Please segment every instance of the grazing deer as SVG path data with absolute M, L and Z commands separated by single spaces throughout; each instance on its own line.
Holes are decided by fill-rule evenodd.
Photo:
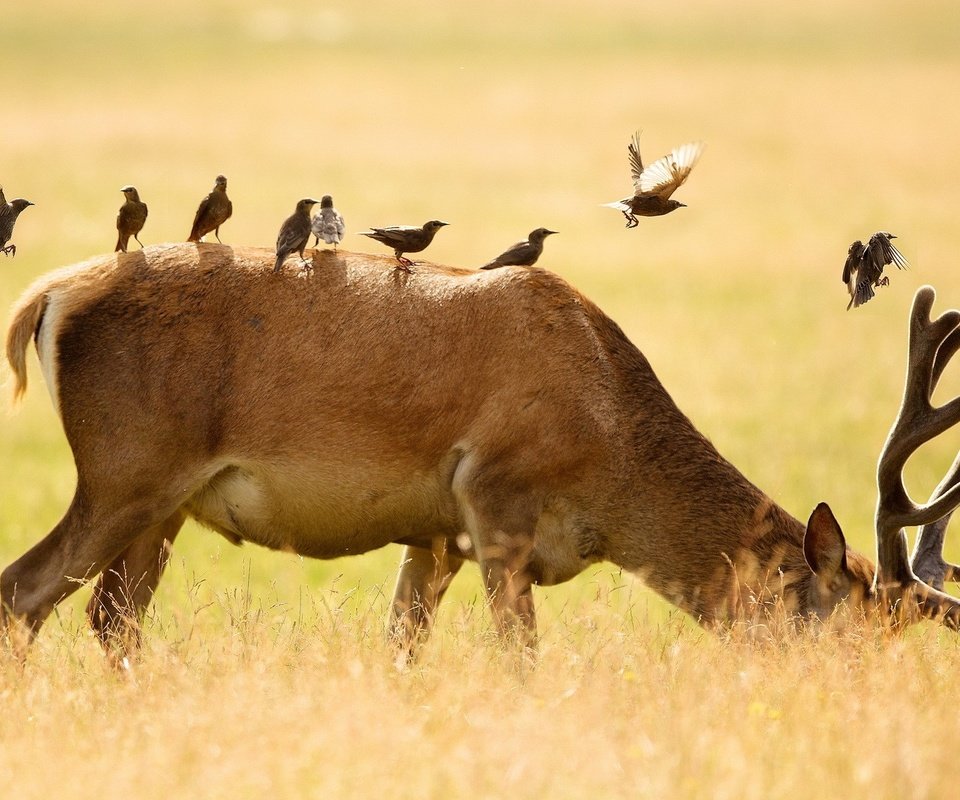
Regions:
M 31 637 L 58 602 L 99 573 L 87 612 L 103 642 L 138 643 L 138 620 L 152 597 L 181 524 L 190 516 L 228 538 L 322 558 L 365 552 L 396 541 L 405 545 L 392 610 L 392 628 L 407 647 L 426 635 L 437 603 L 465 559 L 479 561 L 497 625 L 531 641 L 536 632 L 531 585 L 564 582 L 595 561 L 607 560 L 642 576 L 648 585 L 707 625 L 736 617 L 749 599 L 773 598 L 800 615 L 825 616 L 846 597 L 854 606 L 872 603 L 874 570 L 867 559 L 849 549 L 827 505 L 817 506 L 806 527 L 776 505 L 718 453 L 675 405 L 640 352 L 602 311 L 554 274 L 537 269 L 473 271 L 426 265 L 411 275 L 397 273 L 388 258 L 344 253 L 314 253 L 313 271 L 273 274 L 274 255 L 268 250 L 192 244 L 149 247 L 142 251 L 95 259 L 42 277 L 16 303 L 6 345 L 17 397 L 26 390 L 26 348 L 33 337 L 46 383 L 74 455 L 78 476 L 75 498 L 53 531 L 0 574 L 1 614 Z

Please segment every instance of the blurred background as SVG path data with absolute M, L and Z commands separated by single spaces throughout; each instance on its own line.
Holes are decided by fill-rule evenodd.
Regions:
M 557 272 L 599 304 L 644 352 L 681 408 L 747 476 L 802 520 L 820 500 L 829 500 L 854 546 L 872 554 L 876 459 L 902 393 L 907 313 L 915 288 L 927 282 L 938 288 L 937 310 L 960 305 L 956 265 L 960 122 L 960 6 L 947 0 L 771 3 L 754 0 L 697 0 L 668 6 L 634 0 L 434 2 L 167 2 L 157 4 L 47 0 L 5 8 L 0 33 L 3 84 L 0 179 L 7 196 L 33 200 L 15 227 L 16 258 L 0 258 L 0 306 L 8 308 L 35 276 L 113 249 L 121 185 L 133 183 L 151 210 L 141 238 L 145 244 L 185 240 L 197 205 L 219 172 L 227 175 L 235 215 L 220 231 L 224 243 L 273 247 L 279 225 L 300 197 L 330 193 L 347 221 L 346 250 L 387 252 L 355 232 L 370 226 L 448 220 L 425 257 L 457 266 L 479 266 L 539 225 L 555 229 L 539 264 Z M 236 586 L 284 607 L 315 590 L 385 609 L 400 548 L 323 564 L 227 542 L 190 524 L 178 540 L 170 574 L 159 596 L 160 610 L 186 608 L 184 585 L 215 595 Z M 72 497 L 75 476 L 70 455 L 32 355 L 30 392 L 17 415 L 0 415 L 0 566 L 13 560 L 54 526 Z M 704 156 L 676 197 L 689 207 L 626 230 L 620 212 L 599 206 L 631 193 L 625 145 L 638 127 L 648 163 L 690 139 L 708 143 Z M 868 305 L 849 312 L 840 274 L 849 243 L 881 229 L 894 232 L 911 265 Z M 538 596 L 547 613 L 620 586 L 652 616 L 665 612 L 630 580 L 606 566 Z M 960 434 L 953 430 L 914 459 L 908 483 L 919 496 L 929 492 L 956 453 Z M 465 570 L 454 585 L 454 605 L 475 603 L 480 593 L 476 570 Z M 960 391 L 955 375 L 947 375 L 944 394 Z M 74 620 L 86 592 L 60 618 Z

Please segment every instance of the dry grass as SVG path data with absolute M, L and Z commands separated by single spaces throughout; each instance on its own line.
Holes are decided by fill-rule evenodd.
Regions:
M 437 261 L 476 265 L 540 224 L 556 229 L 542 261 L 595 299 L 642 348 L 680 405 L 736 465 L 798 517 L 827 498 L 856 546 L 870 553 L 875 459 L 900 397 L 907 308 L 916 285 L 934 283 L 940 308 L 960 305 L 956 221 L 960 114 L 950 94 L 960 76 L 960 7 L 948 1 L 812 2 L 793 8 L 750 0 L 698 0 L 678 8 L 636 2 L 278 3 L 173 0 L 155 6 L 52 0 L 5 9 L 0 37 L 6 76 L 0 178 L 9 195 L 35 200 L 17 227 L 18 257 L 0 262 L 0 305 L 7 306 L 36 274 L 111 248 L 120 186 L 132 181 L 152 208 L 144 242 L 185 239 L 193 210 L 219 171 L 228 174 L 237 212 L 223 230 L 225 242 L 272 245 L 278 224 L 302 195 L 331 192 L 347 219 L 351 248 L 376 247 L 351 234 L 366 225 L 450 220 L 428 254 Z M 536 670 L 518 667 L 491 643 L 475 570 L 457 579 L 434 641 L 417 667 L 398 672 L 379 635 L 397 550 L 326 564 L 229 545 L 188 525 L 149 625 L 146 654 L 132 676 L 111 673 L 81 625 L 82 591 L 43 632 L 26 672 L 0 664 L 0 787 L 16 787 L 17 796 L 174 796 L 625 797 L 944 796 L 951 788 L 956 641 L 928 626 L 891 641 L 869 633 L 791 639 L 773 647 L 707 636 L 625 577 L 604 568 L 539 594 L 544 652 Z M 33 362 L 30 392 L 19 416 L 0 419 L 0 566 L 9 563 L 54 525 L 73 493 L 73 464 Z M 624 145 L 637 126 L 649 157 L 694 137 L 709 145 L 681 198 L 689 208 L 626 232 L 618 214 L 597 204 L 622 197 L 628 186 Z M 913 266 L 865 308 L 847 314 L 839 274 L 847 244 L 882 227 L 896 232 Z M 933 486 L 956 452 L 955 434 L 920 453 L 908 477 L 919 494 Z

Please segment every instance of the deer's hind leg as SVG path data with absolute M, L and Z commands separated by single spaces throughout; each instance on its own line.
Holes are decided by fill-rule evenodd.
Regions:
M 185 514 L 178 509 L 173 515 L 144 531 L 131 542 L 102 572 L 87 606 L 87 615 L 104 648 L 111 652 L 114 648 L 123 653 L 138 649 L 141 642 L 141 623 L 143 615 L 152 598 L 169 558 L 171 546 L 185 520 Z
M 13 643 L 19 650 L 31 641 L 56 605 L 115 561 L 142 534 L 170 519 L 179 506 L 179 500 L 148 492 L 142 486 L 123 495 L 109 495 L 78 489 L 65 515 L 50 533 L 0 574 L 0 635 L 17 631 Z M 100 500 L 101 496 L 116 499 Z
M 410 656 L 429 636 L 437 606 L 464 562 L 463 557 L 450 553 L 447 539 L 436 538 L 430 549 L 408 545 L 404 549 L 393 599 L 389 624 L 390 634 L 403 652 Z

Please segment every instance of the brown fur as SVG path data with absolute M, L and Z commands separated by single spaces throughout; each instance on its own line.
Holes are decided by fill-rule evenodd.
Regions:
M 187 514 L 229 537 L 324 558 L 368 551 L 394 541 L 408 545 L 396 590 L 393 625 L 406 642 L 424 634 L 436 603 L 465 557 L 480 561 L 498 624 L 533 637 L 532 584 L 566 581 L 590 563 L 606 559 L 642 576 L 650 586 L 707 624 L 738 613 L 737 599 L 780 580 L 799 614 L 829 612 L 815 588 L 818 578 L 803 561 L 804 528 L 727 463 L 676 407 L 645 359 L 608 317 L 555 274 L 534 268 L 476 272 L 425 264 L 412 275 L 397 273 L 388 258 L 329 251 L 313 253 L 313 270 L 272 274 L 273 254 L 265 250 L 203 244 L 150 247 L 136 253 L 100 258 L 40 279 L 15 308 L 6 348 L 19 395 L 25 388 L 24 350 L 49 307 L 56 352 L 56 398 L 78 471 L 78 493 L 55 531 L 0 575 L 3 604 L 35 631 L 62 596 L 110 565 L 100 584 L 148 580 L 124 610 L 134 619 L 148 601 L 166 559 L 164 547 Z M 853 556 L 850 570 L 834 564 L 822 580 L 869 586 L 869 562 Z M 90 613 L 111 631 L 119 614 L 100 608 Z M 846 549 L 838 527 L 815 540 Z

